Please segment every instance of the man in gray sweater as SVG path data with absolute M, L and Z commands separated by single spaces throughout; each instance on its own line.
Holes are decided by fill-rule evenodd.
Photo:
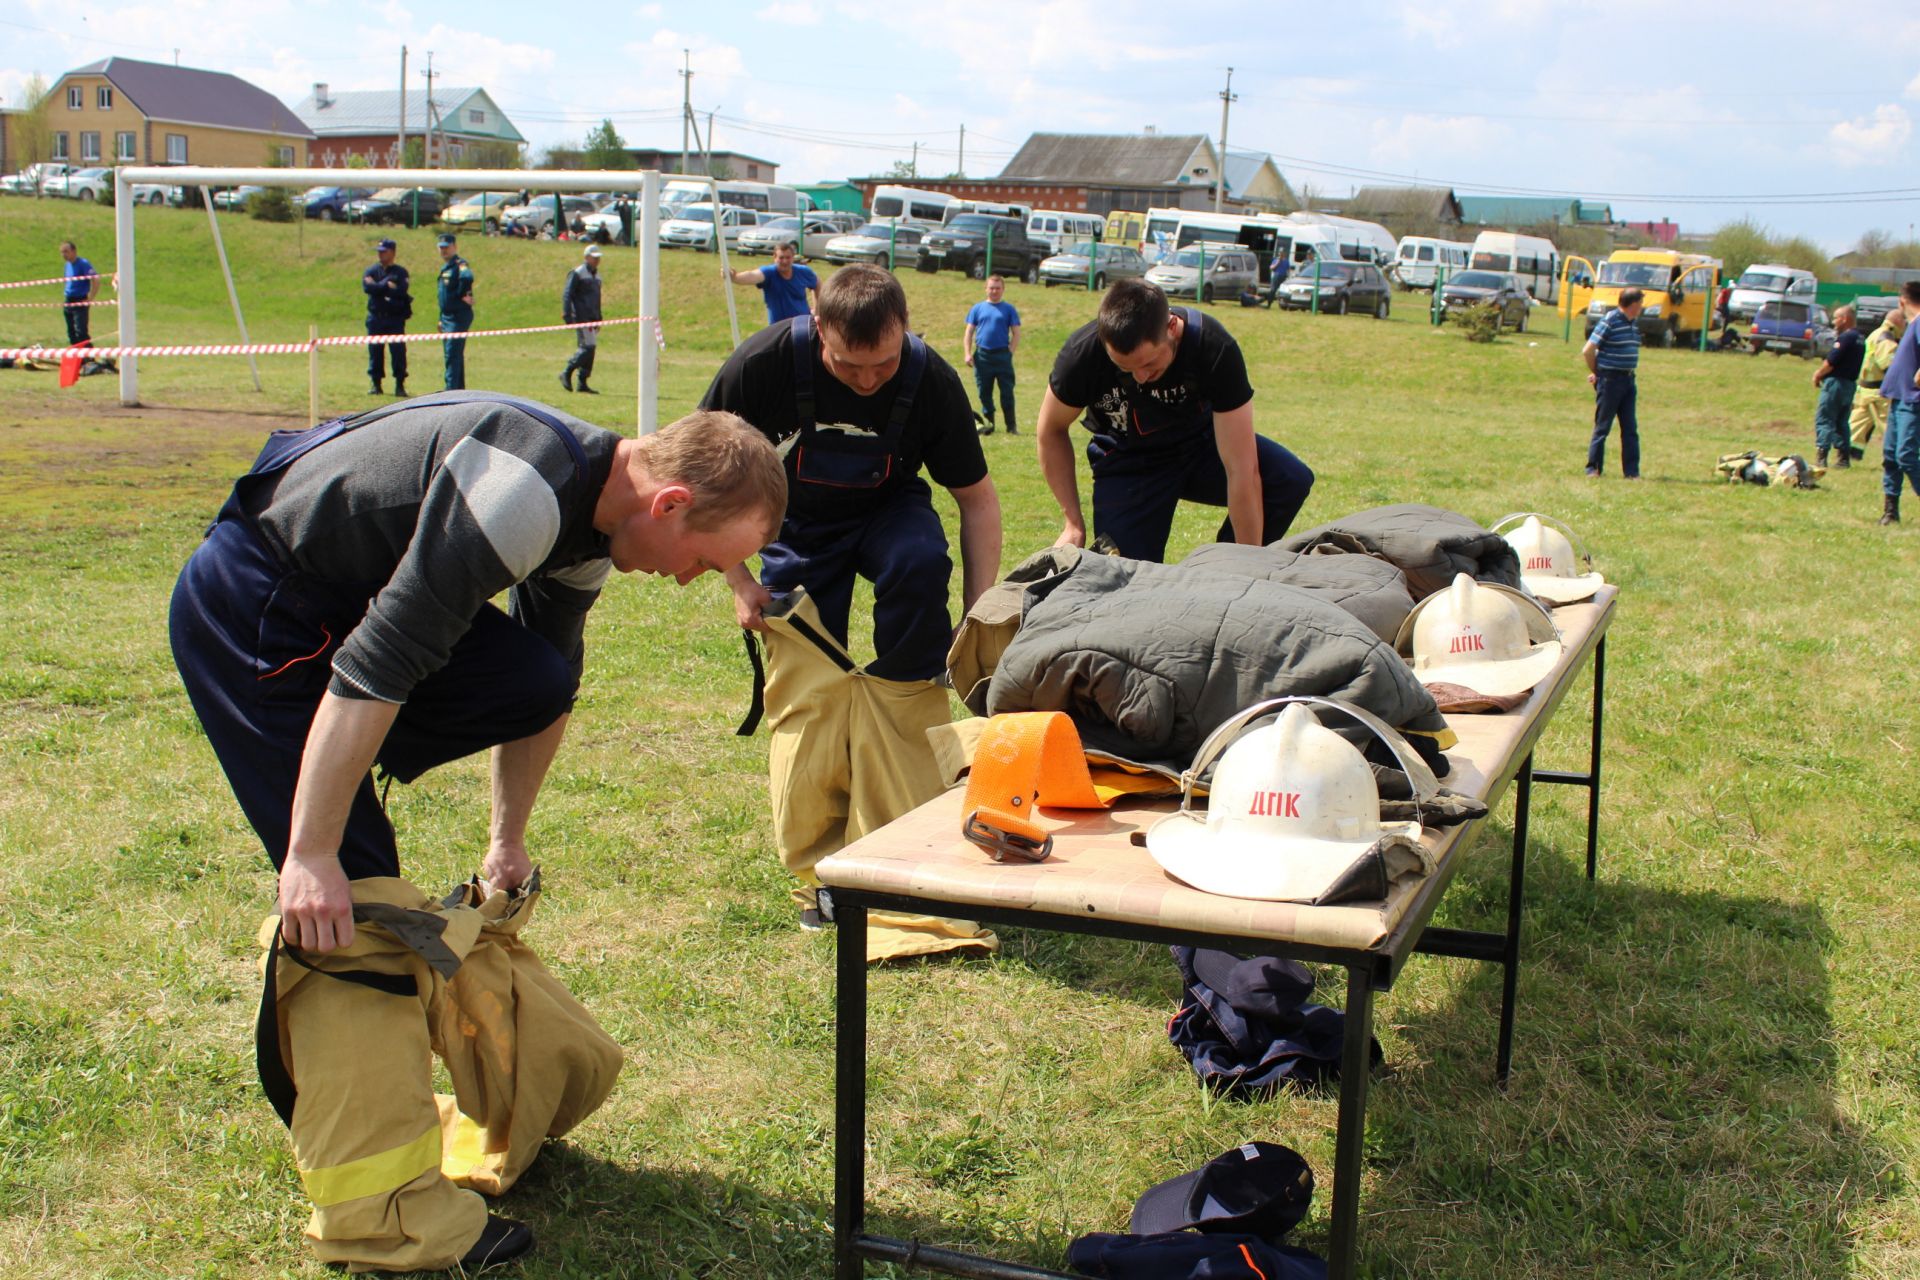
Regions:
M 408 782 L 433 767 L 489 748 L 493 753 L 491 838 L 479 872 L 496 891 L 524 885 L 533 871 L 525 837 L 532 807 L 563 736 L 582 670 L 584 621 L 611 571 L 655 573 L 686 584 L 703 573 L 731 571 L 774 537 L 786 503 L 785 469 L 767 438 L 731 413 L 700 412 L 635 441 L 531 403 L 475 391 L 415 400 L 272 437 L 184 568 L 172 599 L 169 636 L 189 698 L 240 804 L 279 874 L 280 934 L 291 951 L 318 957 L 354 942 L 354 880 L 401 876 L 396 840 L 369 770 Z M 478 1267 L 524 1251 L 532 1239 L 523 1225 L 492 1218 L 478 1241 L 452 1240 L 438 1256 Z M 387 1180 L 355 1174 L 355 1197 L 401 1199 L 422 1180 L 410 1166 Z M 314 1237 L 328 1261 L 380 1265 L 383 1243 Z M 372 1088 L 410 1064 L 389 1064 L 326 1095 Z M 356 1112 L 349 1097 L 335 1100 L 344 1125 Z M 395 1056 L 368 1045 L 365 1060 L 379 1065 Z M 298 1081 L 303 1098 L 320 1085 L 310 1077 Z M 488 602 L 507 591 L 509 612 Z

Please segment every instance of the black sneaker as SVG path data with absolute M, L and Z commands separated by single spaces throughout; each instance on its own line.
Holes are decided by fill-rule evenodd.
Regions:
M 559 380 L 564 389 L 570 393 L 574 391 L 574 387 L 572 381 L 570 371 L 564 371 L 558 375 Z
M 591 388 L 583 377 L 577 385 L 577 391 L 581 393 L 590 394 L 599 394 L 596 389 Z
M 460 1259 L 459 1266 L 469 1273 L 478 1272 L 512 1261 L 527 1253 L 533 1246 L 534 1238 L 530 1228 L 520 1221 L 489 1214 L 480 1236 Z

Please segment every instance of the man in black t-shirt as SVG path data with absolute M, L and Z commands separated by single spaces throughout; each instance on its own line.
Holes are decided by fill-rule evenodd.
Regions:
M 1175 509 L 1181 499 L 1228 508 L 1218 540 L 1262 546 L 1283 536 L 1308 496 L 1314 479 L 1311 469 L 1282 445 L 1254 434 L 1251 404 L 1253 393 L 1238 344 L 1219 324 L 1192 308 L 1170 309 L 1162 290 L 1142 280 L 1127 280 L 1111 287 L 1095 321 L 1072 333 L 1056 360 L 1038 419 L 1037 434 L 1043 474 L 1064 515 L 1064 526 L 1055 545 L 1087 546 L 1087 534 L 1077 487 L 1069 429 L 1082 414 L 1093 435 L 1086 449 L 1092 467 L 1094 532 L 1124 557 L 1163 560 Z
M 940 356 L 907 332 L 906 296 L 890 272 L 859 264 L 839 270 L 819 289 L 817 323 L 806 315 L 770 325 L 741 344 L 718 372 L 701 405 L 738 413 L 783 449 L 789 480 L 789 503 L 779 535 L 762 553 L 763 582 L 742 565 L 727 573 L 742 626 L 762 630 L 762 610 L 775 593 L 805 587 L 835 639 L 845 646 L 855 576 L 874 582 L 874 660 L 866 669 L 876 676 L 902 681 L 932 679 L 943 671 L 952 628 L 946 603 L 952 567 L 945 535 L 920 469 L 949 490 L 958 506 L 964 609 L 998 579 L 1001 544 L 1000 507 L 960 379 Z

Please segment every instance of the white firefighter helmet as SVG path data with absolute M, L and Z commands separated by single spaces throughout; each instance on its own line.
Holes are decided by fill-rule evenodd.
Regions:
M 1314 901 L 1338 883 L 1384 837 L 1419 838 L 1420 823 L 1382 823 L 1377 783 L 1360 750 L 1320 723 L 1304 704 L 1294 702 L 1273 723 L 1240 734 L 1226 750 L 1214 772 L 1205 815 L 1186 807 L 1157 821 L 1148 831 L 1147 850 L 1171 875 L 1204 892 L 1261 900 Z M 1184 782 L 1188 787 L 1212 748 L 1210 740 Z M 1432 776 L 1421 767 L 1424 783 L 1416 783 L 1431 796 Z
M 1559 663 L 1563 648 L 1553 623 L 1543 606 L 1509 587 L 1478 582 L 1462 572 L 1447 589 L 1421 600 L 1402 626 L 1398 646 L 1422 684 L 1449 683 L 1489 696 L 1525 693 L 1543 680 Z
M 1591 570 L 1591 558 L 1577 551 L 1564 525 L 1534 513 L 1526 513 L 1520 527 L 1504 534 L 1506 540 L 1519 558 L 1523 585 L 1536 596 L 1558 605 L 1588 600 L 1605 581 L 1600 574 Z

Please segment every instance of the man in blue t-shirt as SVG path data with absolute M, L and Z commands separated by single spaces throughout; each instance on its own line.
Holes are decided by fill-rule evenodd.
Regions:
M 1645 304 L 1641 288 L 1622 289 L 1618 306 L 1592 328 L 1582 352 L 1597 399 L 1585 475 L 1596 478 L 1602 474 L 1606 439 L 1616 417 L 1621 428 L 1621 460 L 1623 477 L 1632 481 L 1640 478 L 1635 379 L 1640 343 L 1637 321 Z
M 789 242 L 776 245 L 773 265 L 726 273 L 734 284 L 754 284 L 762 289 L 770 326 L 787 319 L 810 314 L 813 309 L 808 296 L 811 291 L 815 304 L 821 281 L 809 266 L 795 264 L 795 246 Z
M 1009 435 L 1018 434 L 1014 402 L 1014 363 L 1022 324 L 1016 308 L 1004 301 L 1005 279 L 997 274 L 987 277 L 985 300 L 975 304 L 966 315 L 963 346 L 966 362 L 974 371 L 983 420 L 977 434 L 990 437 L 996 429 L 993 390 L 997 383 Z
M 76 245 L 71 241 L 64 241 L 59 248 L 65 265 L 63 273 L 65 277 L 63 310 L 70 346 L 90 343 L 89 317 L 90 305 L 97 293 L 99 282 L 93 266 L 88 260 L 78 255 Z

